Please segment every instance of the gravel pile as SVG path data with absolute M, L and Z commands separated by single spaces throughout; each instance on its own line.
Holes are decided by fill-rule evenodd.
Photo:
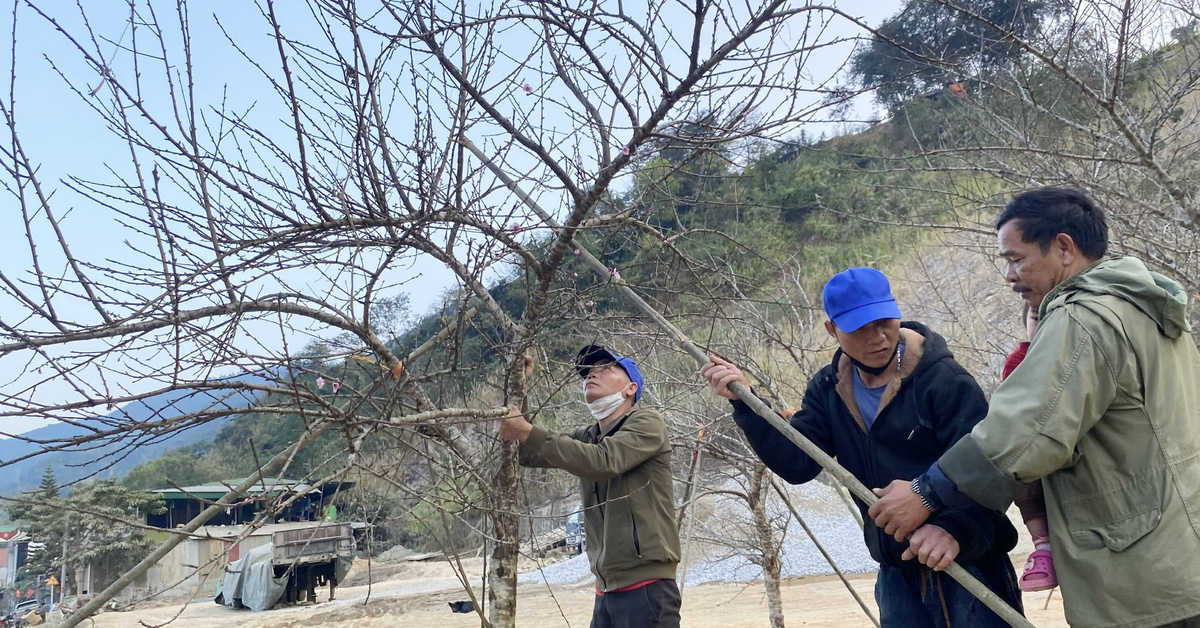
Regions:
M 743 556 L 735 553 L 735 549 L 712 542 L 714 535 L 721 535 L 720 530 L 728 530 L 727 540 L 735 534 L 741 536 L 749 534 L 750 513 L 746 503 L 731 497 L 722 497 L 715 501 L 712 512 L 703 522 L 697 521 L 693 530 L 692 563 L 686 574 L 686 586 L 712 582 L 746 582 L 762 579 L 762 569 Z M 818 482 L 811 482 L 804 485 L 790 488 L 789 495 L 796 508 L 815 535 L 844 573 L 874 572 L 878 566 L 870 557 L 863 542 L 860 528 L 847 507 L 833 489 Z M 783 559 L 782 573 L 783 577 L 832 574 L 833 570 L 801 527 L 794 521 L 789 521 L 782 551 Z M 519 575 L 519 581 L 555 584 L 589 584 L 592 578 L 586 554 Z M 769 501 L 769 513 L 779 522 L 791 517 L 785 505 L 776 498 Z
M 583 553 L 566 560 L 545 566 L 541 569 L 518 574 L 518 583 L 578 584 L 590 583 L 593 579 L 587 554 Z
M 414 553 L 414 552 L 398 544 L 376 556 L 375 560 L 382 563 L 387 563 L 398 562 L 404 558 Z

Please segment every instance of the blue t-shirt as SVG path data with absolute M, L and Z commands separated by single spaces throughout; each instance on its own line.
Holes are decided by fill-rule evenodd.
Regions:
M 852 388 L 854 397 L 865 424 L 867 430 L 870 430 L 876 417 L 887 385 L 872 388 L 868 387 L 862 382 L 857 368 L 852 367 Z M 904 354 L 904 345 L 900 344 L 899 349 L 901 362 Z
M 870 430 L 876 417 L 887 384 L 873 388 L 866 386 L 860 378 L 857 368 L 852 368 L 853 376 L 853 395 L 859 410 L 865 423 L 866 429 Z

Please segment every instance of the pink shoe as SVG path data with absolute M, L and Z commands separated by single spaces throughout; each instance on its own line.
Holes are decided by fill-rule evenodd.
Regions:
M 1054 589 L 1058 584 L 1052 556 L 1050 550 L 1035 550 L 1029 556 L 1023 573 L 1019 582 L 1019 588 L 1023 591 L 1030 592 Z

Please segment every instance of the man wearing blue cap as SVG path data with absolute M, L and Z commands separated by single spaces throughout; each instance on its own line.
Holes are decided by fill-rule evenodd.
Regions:
M 987 414 L 987 401 L 974 379 L 955 361 L 943 338 L 919 322 L 904 322 L 885 275 L 873 268 L 852 268 L 835 275 L 824 287 L 825 329 L 840 345 L 831 362 L 810 379 L 800 410 L 790 417 L 791 425 L 857 477 L 865 486 L 881 486 L 897 479 L 909 481 L 920 474 Z M 920 531 L 919 554 L 878 528 L 867 515 L 866 504 L 858 503 L 864 517 L 864 539 L 873 558 L 880 563 L 875 591 L 883 628 L 1001 627 L 1008 624 L 941 571 L 954 560 L 1020 612 L 1022 608 L 1016 575 L 1006 553 L 1014 547 L 1018 535 L 1004 514 L 978 506 L 942 510 Z M 746 383 L 738 367 L 714 355 L 700 372 L 717 394 L 731 400 L 734 419 L 759 457 L 780 477 L 796 485 L 814 479 L 822 468 L 728 390 L 732 382 Z
M 681 598 L 674 578 L 681 552 L 675 515 L 670 443 L 664 418 L 652 408 L 637 407 L 645 382 L 635 362 L 597 345 L 587 345 L 576 357 L 576 370 L 583 379 L 583 395 L 593 422 L 570 432 L 554 432 L 530 423 L 516 410 L 501 423 L 499 438 L 519 441 L 522 466 L 561 468 L 579 477 L 588 556 L 596 582 L 596 596 L 591 628 L 635 628 L 645 626 L 679 627 Z

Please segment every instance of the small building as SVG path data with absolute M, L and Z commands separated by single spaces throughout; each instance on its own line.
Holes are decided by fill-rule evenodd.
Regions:
M 25 564 L 28 556 L 28 546 L 30 539 L 29 535 L 14 527 L 0 527 L 0 589 L 6 589 L 15 583 L 18 570 Z
M 226 565 L 239 559 L 251 550 L 271 543 L 276 533 L 298 531 L 301 535 L 314 528 L 331 525 L 327 522 L 302 521 L 268 524 L 256 529 L 246 525 L 202 526 L 175 547 L 117 597 L 119 601 L 127 602 L 155 595 L 171 598 L 185 597 L 190 599 L 214 597 Z M 348 523 L 357 538 L 368 528 L 364 522 Z
M 254 521 L 262 511 L 277 503 L 297 497 L 292 504 L 272 517 L 271 522 L 317 521 L 322 519 L 325 508 L 336 494 L 354 486 L 354 481 L 337 481 L 317 486 L 298 481 L 281 478 L 265 478 L 250 488 L 241 499 L 217 514 L 207 522 L 206 526 L 239 525 Z M 159 528 L 170 529 L 186 524 L 211 504 L 227 494 L 231 488 L 240 485 L 245 479 L 234 479 L 202 485 L 152 491 L 163 499 L 166 509 L 161 515 L 147 515 L 146 524 Z
M 354 486 L 354 481 L 336 481 L 316 486 L 304 482 L 282 478 L 263 478 L 244 494 L 242 498 L 215 515 L 181 542 L 119 595 L 116 600 L 126 603 L 151 596 L 196 598 L 213 597 L 226 565 L 244 556 L 246 552 L 270 543 L 277 532 L 309 530 L 329 525 L 329 521 L 336 518 L 336 507 L 330 508 L 337 494 Z M 157 540 L 164 540 L 245 480 L 239 478 L 201 485 L 152 491 L 163 499 L 165 512 L 146 516 L 146 523 L 161 530 L 150 535 Z M 350 526 L 356 538 L 368 528 L 366 523 L 350 522 Z M 256 529 L 252 526 L 265 511 L 273 514 Z M 281 510 L 279 504 L 292 502 Z

